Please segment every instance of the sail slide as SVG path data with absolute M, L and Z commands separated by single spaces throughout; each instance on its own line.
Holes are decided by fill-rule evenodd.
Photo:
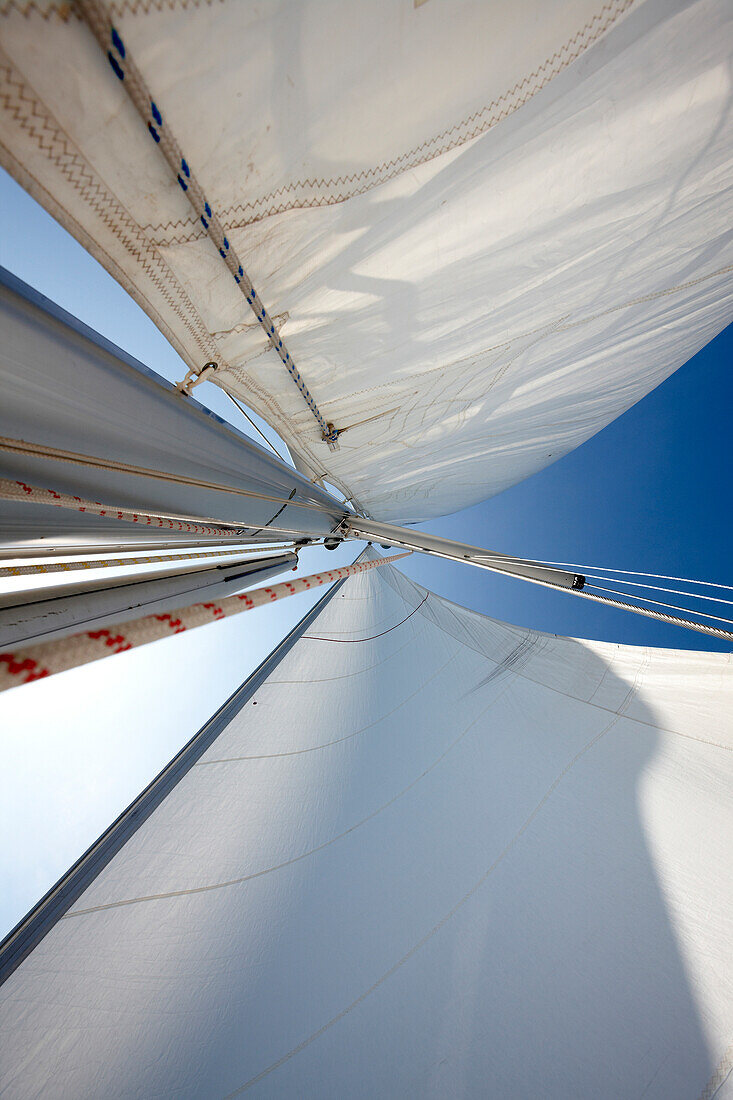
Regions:
M 184 1097 L 371 1098 L 381 1096 L 689 1099 L 727 1096 L 733 1029 L 731 926 L 733 872 L 727 850 L 733 827 L 728 791 L 733 777 L 733 680 L 730 655 L 645 649 L 563 638 L 506 625 L 445 601 L 387 565 L 347 580 L 215 719 L 167 797 L 129 826 L 126 841 L 77 889 L 62 883 L 49 929 L 0 989 L 0 1090 L 15 1098 Z
M 172 0 L 168 3 L 2 0 L 0 4 L 0 163 L 101 261 L 152 317 L 195 374 L 214 362 L 206 377 L 244 399 L 279 431 L 308 477 L 323 475 L 374 518 L 401 523 L 430 518 L 476 503 L 535 472 L 590 437 L 689 359 L 731 321 L 733 277 L 730 78 L 733 7 L 722 0 L 524 0 L 508 3 L 377 0 L 356 6 L 303 0 L 274 4 Z M 324 440 L 323 423 L 338 435 L 335 447 Z

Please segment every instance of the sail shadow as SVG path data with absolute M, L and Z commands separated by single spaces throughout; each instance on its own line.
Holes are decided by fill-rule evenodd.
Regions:
M 340 906 L 335 885 L 324 898 L 323 883 L 304 886 L 292 932 L 301 952 L 307 948 L 294 927 L 309 929 L 308 950 L 313 953 L 319 926 L 322 946 L 311 963 L 314 973 L 333 969 L 333 947 L 344 937 L 337 929 L 364 904 L 373 943 L 393 943 L 392 964 L 363 988 L 351 982 L 352 999 L 280 1057 L 292 1056 L 251 1087 L 255 1096 L 400 1096 L 689 1097 L 700 1093 L 714 1069 L 679 942 L 646 839 L 638 786 L 659 751 L 653 710 L 604 667 L 587 667 L 586 675 L 605 679 L 603 696 L 635 701 L 633 720 L 601 709 L 584 733 L 591 734 L 559 769 L 542 793 L 535 756 L 554 756 L 568 714 L 545 691 L 509 693 L 481 725 L 482 748 L 467 749 L 461 768 L 443 774 L 443 791 L 422 792 L 422 802 L 360 852 L 356 870 L 344 864 L 327 877 L 342 890 Z M 528 755 L 521 722 L 535 722 Z M 445 883 L 459 881 L 469 890 L 457 896 Z M 359 966 L 339 956 L 355 979 Z M 423 932 L 409 943 L 406 925 Z M 369 878 L 365 888 L 355 875 Z

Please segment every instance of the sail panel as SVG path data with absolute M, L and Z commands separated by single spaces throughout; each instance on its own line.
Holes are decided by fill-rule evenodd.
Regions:
M 241 294 L 87 28 L 57 5 L 7 3 L 0 8 L 5 109 L 0 116 L 2 162 L 133 294 L 193 368 L 218 361 L 217 382 L 243 398 L 276 427 L 311 476 L 322 474 L 376 518 L 405 522 L 443 514 L 485 499 L 557 459 L 611 421 L 687 360 L 731 320 L 729 57 L 732 9 L 718 0 L 489 4 L 384 3 L 355 8 L 307 2 L 260 7 L 234 3 L 112 4 L 114 21 L 282 335 L 323 416 L 347 432 L 330 452 L 307 405 L 263 337 Z
M 724 1055 L 731 1031 L 729 915 L 733 884 L 725 847 L 733 825 L 728 792 L 733 775 L 733 684 L 730 655 L 653 650 L 554 637 L 496 622 L 428 593 L 389 566 L 348 580 L 199 760 L 0 990 L 0 1084 L 20 1097 L 230 1096 L 324 1097 L 521 1095 L 676 1098 L 701 1095 Z

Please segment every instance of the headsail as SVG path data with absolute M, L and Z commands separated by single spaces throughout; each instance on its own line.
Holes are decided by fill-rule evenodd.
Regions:
M 243 398 L 276 427 L 311 476 L 322 474 L 377 518 L 405 522 L 446 513 L 481 500 L 553 461 L 604 426 L 689 358 L 731 319 L 729 46 L 732 9 L 716 0 L 576 0 L 566 4 L 367 4 L 357 8 L 298 3 L 260 7 L 233 3 L 109 4 L 114 24 L 245 266 L 325 418 L 346 432 L 331 453 L 308 406 L 264 338 L 238 289 L 90 31 L 65 4 L 8 0 L 0 6 L 0 156 L 4 165 L 96 255 L 145 308 L 193 369 L 217 361 L 215 380 Z
M 19 1096 L 302 1097 L 449 1096 L 644 1097 L 653 1100 L 713 1095 L 705 1086 L 721 1079 L 730 1031 L 730 911 L 733 883 L 726 850 L 733 827 L 727 789 L 733 778 L 733 684 L 730 655 L 673 652 L 577 641 L 511 627 L 446 602 L 387 566 L 348 580 L 278 663 L 225 713 L 185 775 L 104 868 L 0 990 L 0 1084 Z

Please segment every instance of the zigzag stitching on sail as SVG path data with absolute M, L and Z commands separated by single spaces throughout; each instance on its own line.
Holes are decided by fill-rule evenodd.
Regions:
M 713 1100 L 721 1086 L 730 1075 L 733 1070 L 733 1043 L 727 1049 L 722 1057 L 709 1081 L 700 1095 L 699 1100 Z
M 216 359 L 222 372 L 233 370 L 224 358 L 185 291 L 144 231 L 98 177 L 70 140 L 64 130 L 0 47 L 0 78 L 5 77 L 5 88 L 0 87 L 0 108 L 4 108 L 35 145 L 74 188 L 88 207 L 98 216 L 150 279 L 155 288 L 190 333 L 204 359 Z M 292 424 L 274 396 L 262 388 L 257 381 L 242 370 L 241 375 L 253 407 L 263 415 L 271 417 L 287 430 Z M 116 261 L 105 252 L 103 262 L 116 279 L 152 318 L 158 327 L 165 328 L 155 309 Z M 87 237 L 90 233 L 61 207 L 62 214 L 61 224 L 76 238 L 80 229 Z M 316 466 L 318 461 L 305 440 L 292 433 L 292 441 Z M 31 175 L 25 165 L 19 167 L 46 193 L 47 187 Z M 339 484 L 339 488 L 348 496 L 347 486 Z M 183 359 L 188 358 L 185 349 L 180 349 Z M 121 224 L 127 229 L 124 237 L 120 231 Z M 169 334 L 171 339 L 175 347 L 175 334 Z M 292 442 L 289 431 L 285 442 Z
M 526 103 L 600 38 L 636 0 L 607 0 L 595 16 L 534 70 L 501 95 L 459 122 L 400 155 L 369 168 L 328 178 L 316 177 L 289 182 L 258 198 L 235 204 L 221 211 L 221 223 L 228 229 L 243 228 L 263 219 L 295 209 L 335 205 L 367 192 L 373 188 L 471 141 L 495 126 Z M 159 243 L 182 244 L 201 238 L 206 234 L 197 230 L 194 218 L 145 227 Z M 279 198 L 309 189 L 313 194 L 276 202 Z M 165 236 L 172 230 L 177 230 L 179 235 Z
M 0 48 L 0 106 L 27 135 L 74 189 L 79 193 L 82 200 L 104 224 L 146 274 L 158 293 L 184 324 L 204 355 L 220 357 L 218 349 L 185 292 L 166 263 L 125 209 L 107 189 L 73 145 L 52 115 L 36 96 L 4 51 Z

